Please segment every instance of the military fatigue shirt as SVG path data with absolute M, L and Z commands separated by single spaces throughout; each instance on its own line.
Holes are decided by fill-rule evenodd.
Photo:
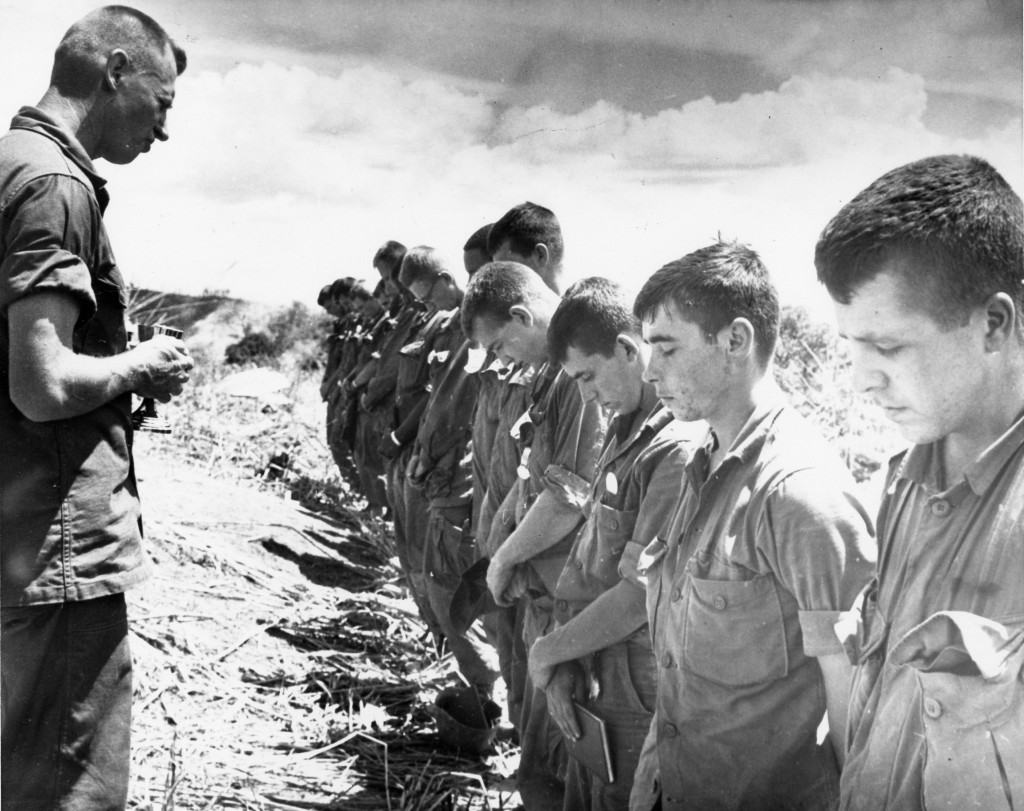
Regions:
M 1024 632 L 1024 415 L 950 486 L 941 486 L 942 442 L 914 447 L 894 458 L 879 515 L 879 557 L 877 574 L 849 618 L 855 622 L 848 646 L 856 665 L 848 730 L 849 750 L 842 780 L 843 809 L 1008 808 L 1024 804 L 1024 699 L 1019 660 L 1011 671 L 1012 638 Z M 940 612 L 958 612 L 955 625 L 962 630 L 966 619 L 975 633 L 923 633 Z M 963 660 L 957 653 L 971 653 L 982 665 Z M 978 652 L 982 645 L 990 646 L 986 657 Z
M 841 652 L 832 624 L 871 576 L 871 525 L 851 493 L 854 482 L 816 430 L 780 399 L 776 401 L 756 409 L 716 470 L 708 470 L 715 437 L 688 462 L 684 493 L 668 534 L 647 547 L 639 565 L 647 571 L 650 628 L 659 668 L 657 707 L 634 784 L 634 808 L 650 808 L 659 792 L 663 809 L 833 808 L 838 801 L 838 773 L 831 748 L 817 745 L 816 731 L 826 712 L 824 681 L 815 656 Z
M 27 419 L 11 401 L 9 375 L 10 340 L 8 310 L 12 303 L 37 293 L 56 292 L 72 297 L 79 306 L 79 318 L 72 331 L 72 350 L 77 354 L 106 358 L 127 350 L 125 315 L 129 297 L 105 230 L 103 215 L 109 198 L 103 180 L 76 139 L 42 111 L 25 106 L 12 121 L 12 131 L 0 140 L 0 556 L 0 598 L 6 607 L 91 599 L 118 593 L 145 577 L 149 567 L 141 546 L 140 508 L 132 458 L 131 395 L 126 393 L 83 415 L 39 423 Z
M 580 516 L 601 450 L 607 425 L 606 418 L 595 401 L 584 402 L 577 384 L 557 366 L 545 364 L 534 377 L 529 408 L 519 419 L 520 461 L 517 471 L 519 476 L 515 520 L 520 521 L 540 494 L 546 490 L 563 503 L 580 511 Z M 575 536 L 575 529 L 529 562 L 539 577 L 547 594 L 552 595 L 564 562 Z
M 479 391 L 479 377 L 466 369 L 474 345 L 464 338 L 461 329 L 460 313 L 457 309 L 447 314 L 433 348 L 428 354 L 431 393 L 416 437 L 414 455 L 419 460 L 415 480 L 422 481 L 426 496 L 437 506 L 456 506 L 469 504 L 473 493 L 472 480 L 471 441 L 474 411 Z
M 604 448 L 597 464 L 584 509 L 585 522 L 577 536 L 555 589 L 555 620 L 561 625 L 567 622 L 603 593 L 618 584 L 624 576 L 643 588 L 636 576 L 635 559 L 619 570 L 626 546 L 635 552 L 664 532 L 681 496 L 684 468 L 688 455 L 684 428 L 660 402 L 651 390 L 637 413 L 615 417 L 606 435 Z M 622 422 L 626 422 L 627 434 L 619 436 Z M 645 630 L 642 637 L 650 640 Z

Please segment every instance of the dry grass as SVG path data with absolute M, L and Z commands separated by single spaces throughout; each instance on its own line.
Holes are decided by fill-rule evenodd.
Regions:
M 133 652 L 136 659 L 132 809 L 425 809 L 517 808 L 517 799 L 499 786 L 515 768 L 515 756 L 506 748 L 488 759 L 465 757 L 440 746 L 428 708 L 437 692 L 457 680 L 450 656 L 439 657 L 399 578 L 388 525 L 365 516 L 365 504 L 338 475 L 310 415 L 321 415 L 313 375 L 297 375 L 291 393 L 296 405 L 265 410 L 258 401 L 220 395 L 215 387 L 224 370 L 201 367 L 187 395 L 164 411 L 174 425 L 173 435 L 139 434 L 136 445 L 149 549 L 156 562 L 156 577 L 130 594 Z M 268 471 L 268 459 L 284 450 L 290 459 L 282 471 Z

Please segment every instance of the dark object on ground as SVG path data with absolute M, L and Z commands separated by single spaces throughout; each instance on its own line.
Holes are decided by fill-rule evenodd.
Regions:
M 492 750 L 497 729 L 495 725 L 501 716 L 501 708 L 490 699 L 482 700 L 476 688 L 470 687 L 450 687 L 443 690 L 438 696 L 430 710 L 437 723 L 439 739 L 447 745 L 468 753 L 483 754 Z
M 277 350 L 273 341 L 269 336 L 261 332 L 253 332 L 246 335 L 239 341 L 228 346 L 225 351 L 225 361 L 230 364 L 239 364 L 254 360 L 276 356 Z

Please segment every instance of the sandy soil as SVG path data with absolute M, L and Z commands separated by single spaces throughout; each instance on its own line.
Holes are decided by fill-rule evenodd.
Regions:
M 131 804 L 133 808 L 515 808 L 518 803 L 497 786 L 514 769 L 514 757 L 507 746 L 490 758 L 461 757 L 439 745 L 427 709 L 438 689 L 457 680 L 449 657 L 438 658 L 386 552 L 387 527 L 362 513 L 357 499 L 329 513 L 305 510 L 283 489 L 265 490 L 186 461 L 147 434 L 138 434 L 135 447 L 148 550 L 154 562 L 154 577 L 129 595 L 133 653 L 136 661 Z

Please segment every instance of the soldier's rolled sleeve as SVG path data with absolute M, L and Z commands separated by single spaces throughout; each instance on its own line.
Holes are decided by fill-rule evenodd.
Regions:
M 595 402 L 584 402 L 574 381 L 567 379 L 558 388 L 556 395 L 558 402 L 552 405 L 558 412 L 553 451 L 547 471 L 553 467 L 561 469 L 580 478 L 588 485 L 592 480 L 595 466 L 600 456 L 606 427 L 605 418 Z M 545 475 L 545 486 L 558 500 L 582 510 L 582 501 L 576 506 L 576 499 L 568 500 L 563 482 L 565 477 L 549 477 Z
M 796 599 L 805 653 L 815 657 L 844 651 L 833 629 L 840 613 L 852 605 L 857 595 L 873 574 L 875 557 L 871 522 L 856 499 L 840 481 L 822 482 L 828 476 L 819 469 L 797 471 L 780 482 L 768 498 L 763 518 L 765 525 L 761 537 L 768 539 L 760 551 L 770 557 L 770 563 L 779 580 Z

